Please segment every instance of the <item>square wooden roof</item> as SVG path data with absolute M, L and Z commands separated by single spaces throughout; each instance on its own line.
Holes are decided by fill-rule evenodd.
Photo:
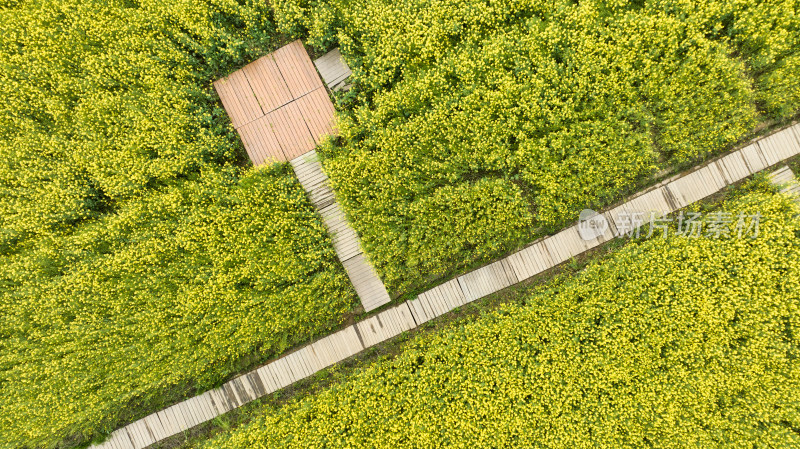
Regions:
M 334 108 L 327 91 L 301 42 L 297 40 L 249 64 L 242 69 L 214 83 L 215 88 L 254 165 L 291 160 L 312 150 L 319 144 L 324 136 L 334 132 Z

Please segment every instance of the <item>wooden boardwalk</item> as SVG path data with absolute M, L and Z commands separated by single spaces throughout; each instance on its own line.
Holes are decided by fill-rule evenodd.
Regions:
M 769 175 L 770 181 L 774 184 L 781 187 L 780 193 L 793 196 L 796 202 L 800 203 L 800 184 L 792 171 L 788 166 L 785 166 Z
M 266 164 L 277 161 L 287 161 L 313 150 L 325 136 L 334 133 L 334 107 L 323 84 L 301 42 L 297 40 L 249 64 L 242 69 L 213 83 L 223 105 L 240 137 L 249 156 L 254 165 Z
M 332 237 L 334 248 L 348 275 L 365 310 L 370 311 L 391 301 L 386 289 L 376 272 L 362 253 L 357 235 L 346 219 L 345 215 L 335 200 L 334 194 L 328 185 L 328 177 L 324 174 L 316 152 L 312 151 L 290 161 L 299 181 L 306 191 L 312 203 L 320 213 L 327 228 Z
M 345 80 L 353 73 L 344 61 L 338 48 L 336 48 L 314 61 L 314 64 L 328 87 L 332 90 L 338 90 L 346 86 Z
M 605 233 L 590 241 L 581 240 L 575 225 L 549 237 L 544 238 L 500 260 L 446 282 L 420 294 L 414 299 L 393 307 L 303 347 L 251 372 L 231 380 L 221 387 L 170 407 L 126 426 L 112 433 L 109 440 L 95 447 L 118 449 L 141 449 L 214 418 L 257 398 L 281 389 L 316 372 L 444 314 L 458 307 L 530 278 L 621 234 L 618 230 L 624 224 L 615 220 L 615 213 L 621 211 L 670 213 L 717 192 L 727 186 L 800 153 L 800 124 L 795 124 L 689 172 L 676 176 L 646 190 L 603 214 L 611 224 Z M 298 175 L 318 205 L 332 204 L 332 198 L 319 184 L 325 175 L 308 175 L 316 170 L 304 171 L 303 166 L 315 163 L 310 159 L 298 164 Z M 786 193 L 796 191 L 797 184 L 789 184 L 791 172 L 786 167 L 772 174 L 773 182 L 784 185 Z
M 254 165 L 289 160 L 301 184 L 307 192 L 312 203 L 320 213 L 333 241 L 338 257 L 343 264 L 365 310 L 370 311 L 389 302 L 390 298 L 382 282 L 362 253 L 357 236 L 338 205 L 314 150 L 324 137 L 334 133 L 334 108 L 323 83 L 299 39 L 259 59 L 214 84 L 222 102 Z M 336 50 L 315 61 L 327 83 L 339 86 L 351 73 Z

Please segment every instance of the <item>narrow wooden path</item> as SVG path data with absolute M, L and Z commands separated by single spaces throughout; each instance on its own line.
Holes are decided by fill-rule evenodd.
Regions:
M 800 203 L 800 184 L 792 171 L 788 166 L 785 166 L 769 175 L 770 180 L 773 184 L 781 187 L 780 193 L 793 196 L 796 202 Z
M 312 203 L 322 216 L 325 225 L 332 237 L 335 250 L 347 273 L 365 310 L 370 311 L 390 302 L 390 297 L 384 285 L 371 265 L 362 253 L 357 235 L 348 222 L 343 212 L 335 200 L 334 194 L 328 185 L 328 178 L 323 171 L 316 152 L 312 151 L 294 159 L 290 162 L 301 184 L 306 191 Z
M 544 238 L 502 259 L 451 280 L 422 293 L 416 298 L 393 307 L 294 351 L 251 372 L 231 380 L 221 387 L 153 414 L 113 432 L 109 440 L 93 447 L 120 449 L 141 449 L 214 418 L 255 399 L 283 388 L 316 372 L 348 358 L 371 346 L 385 341 L 467 303 L 491 294 L 543 272 L 608 240 L 623 235 L 619 230 L 625 226 L 617 212 L 648 212 L 671 213 L 715 193 L 728 186 L 800 153 L 800 124 L 794 124 L 731 153 L 657 184 L 604 213 L 610 225 L 603 234 L 590 241 L 582 240 L 575 224 L 553 236 Z M 326 191 L 315 184 L 321 177 L 308 176 L 305 182 L 319 205 L 332 204 Z M 784 184 L 790 179 L 786 168 L 773 173 L 773 182 Z M 786 193 L 798 191 L 795 183 L 785 188 Z
M 288 160 L 314 206 L 320 213 L 333 240 L 335 249 L 366 311 L 370 311 L 390 301 L 390 297 L 378 275 L 362 253 L 357 235 L 336 202 L 314 149 L 327 136 L 335 133 L 334 107 L 315 67 L 319 69 L 328 86 L 340 87 L 351 73 L 337 48 L 312 63 L 301 42 L 297 40 L 213 83 L 254 166 Z
M 334 91 L 344 88 L 346 85 L 346 79 L 353 73 L 343 59 L 339 49 L 336 48 L 314 61 L 314 64 L 328 87 Z

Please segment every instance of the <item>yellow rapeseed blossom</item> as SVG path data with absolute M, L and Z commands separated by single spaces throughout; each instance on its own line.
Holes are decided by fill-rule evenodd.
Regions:
M 195 446 L 208 449 L 283 448 L 498 448 L 565 447 L 576 448 L 797 447 L 800 443 L 797 398 L 800 394 L 800 268 L 799 207 L 783 196 L 757 191 L 721 206 L 726 212 L 762 213 L 758 238 L 696 238 L 676 236 L 633 242 L 572 277 L 563 277 L 529 291 L 523 304 L 508 304 L 480 318 L 411 339 L 396 358 L 374 362 L 321 392 L 294 400 L 278 409 L 266 407 L 249 422 Z

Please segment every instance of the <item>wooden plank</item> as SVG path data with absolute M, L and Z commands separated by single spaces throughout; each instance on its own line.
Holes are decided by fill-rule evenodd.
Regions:
M 236 403 L 236 408 L 245 404 L 250 401 L 245 395 L 243 391 L 243 387 L 238 383 L 236 379 L 232 379 L 223 385 L 225 390 L 231 398 L 231 401 Z
M 323 171 L 320 162 L 316 160 L 305 162 L 296 158 L 290 162 L 297 176 L 300 183 L 308 195 L 313 205 L 318 209 L 323 209 L 331 205 L 335 199 L 334 193 L 327 184 L 328 178 Z M 306 154 L 317 154 L 312 149 L 312 151 Z
M 363 254 L 359 254 L 343 262 L 343 265 L 360 299 L 365 310 L 369 311 L 389 302 L 391 299 L 382 282 L 373 269 L 367 261 Z
M 674 204 L 677 210 L 687 206 L 689 203 L 684 196 L 679 187 L 681 185 L 676 181 L 674 181 L 664 186 L 665 191 L 669 197 L 673 199 Z
M 342 360 L 341 355 L 335 346 L 330 336 L 328 336 L 320 340 L 321 344 L 325 349 L 328 356 L 330 360 L 331 365 L 335 364 Z
M 289 370 L 288 366 L 282 358 L 274 361 L 270 364 L 270 368 L 276 378 L 281 389 L 286 387 L 293 382 L 293 377 Z
M 396 323 L 397 319 L 394 315 L 394 309 L 387 309 L 376 316 L 384 331 L 383 336 L 385 341 L 395 336 L 400 334 L 400 329 Z
M 248 372 L 240 376 L 241 381 L 250 397 L 254 400 L 262 396 L 259 392 L 259 388 L 254 382 Z
M 274 364 L 277 372 L 282 381 L 282 389 L 294 383 L 297 378 L 288 363 L 284 358 L 282 358 L 275 361 Z
M 418 326 L 428 321 L 427 315 L 424 311 L 419 303 L 419 298 L 414 298 L 413 300 L 407 301 L 410 311 L 415 322 Z
M 130 425 L 123 427 L 130 440 L 134 449 L 138 449 L 142 447 L 142 439 L 135 430 L 131 429 Z
M 320 339 L 315 342 L 311 345 L 311 349 L 318 360 L 318 364 L 321 368 L 319 369 L 324 369 L 334 364 L 335 363 L 335 359 L 332 354 L 326 340 Z
M 271 394 L 279 389 L 275 380 L 270 371 L 267 367 L 267 365 L 264 365 L 256 370 L 256 371 L 265 387 L 267 394 Z
M 325 369 L 328 365 L 325 355 L 321 352 L 321 348 L 317 341 L 308 346 L 310 355 L 312 362 L 316 367 L 318 371 Z
M 200 423 L 199 417 L 194 410 L 190 402 L 185 401 L 179 403 L 179 408 L 183 411 L 185 420 L 190 429 Z
M 349 357 L 356 354 L 364 349 L 365 349 L 362 344 L 353 326 L 350 326 L 338 332 L 341 336 L 344 343 Z
M 111 446 L 120 449 L 133 449 L 134 447 L 133 443 L 124 428 L 123 429 L 119 429 L 113 432 L 110 440 Z
M 344 340 L 343 335 L 339 332 L 332 334 L 328 337 L 329 341 L 335 352 L 338 363 L 343 361 L 352 355 L 349 351 Z
M 265 114 L 270 112 L 292 101 L 293 97 L 272 55 L 267 55 L 245 66 L 242 71 L 247 78 L 255 96 Z
M 441 316 L 448 313 L 452 310 L 448 302 L 441 293 L 439 290 L 427 290 L 426 295 L 428 298 L 430 303 L 435 306 L 437 316 Z
M 275 129 L 276 124 L 269 116 L 265 116 L 240 128 L 240 135 L 249 156 L 254 165 L 268 164 L 278 161 L 285 161 L 289 159 L 284 152 L 282 146 Z
M 183 419 L 177 415 L 176 408 L 174 405 L 163 410 L 162 411 L 164 416 L 165 416 L 172 427 L 171 431 L 175 434 L 181 433 L 185 428 L 183 425 Z
M 213 419 L 218 416 L 214 408 L 209 395 L 205 391 L 203 394 L 196 396 L 196 400 L 197 404 L 204 416 L 205 421 L 209 421 Z
M 295 102 L 300 109 L 301 114 L 313 138 L 316 145 L 319 145 L 326 136 L 336 134 L 336 129 L 335 108 L 324 88 L 319 88 L 300 98 Z
M 451 309 L 462 306 L 467 303 L 466 297 L 461 289 L 457 279 L 452 279 L 430 290 L 432 291 L 438 291 L 451 305 Z
M 326 85 L 331 88 L 343 81 L 353 73 L 347 65 L 341 55 L 339 48 L 335 48 L 318 59 L 314 60 L 314 64 L 319 72 Z
M 387 339 L 389 333 L 379 314 L 366 320 L 364 320 L 356 324 L 359 333 L 364 341 L 365 347 L 370 347 Z
M 523 257 L 528 259 L 535 269 L 532 273 L 532 276 L 545 271 L 553 267 L 555 264 L 552 260 L 550 255 L 543 241 L 540 241 L 521 251 Z
M 299 104 L 295 101 L 284 106 L 280 110 L 284 111 L 287 123 L 286 128 L 288 132 L 292 135 L 293 146 L 288 150 L 283 146 L 287 159 L 293 159 L 298 156 L 314 150 L 316 146 L 316 142 L 304 120 L 300 110 Z
M 290 366 L 295 378 L 295 382 L 302 379 L 306 378 L 310 373 L 306 373 L 306 368 L 301 362 L 298 357 L 297 352 L 292 352 L 284 357 L 287 362 Z
M 321 367 L 317 365 L 317 362 L 310 350 L 310 346 L 305 346 L 298 351 L 299 357 L 307 367 L 308 372 L 312 375 L 321 369 Z
M 196 396 L 196 400 L 197 404 L 204 416 L 205 421 L 209 421 L 213 419 L 218 416 L 214 408 L 209 395 L 205 392 L 203 394 Z
M 415 307 L 419 314 L 417 319 L 418 325 L 436 318 L 430 309 L 429 304 L 423 304 L 423 300 L 418 297 L 414 300 L 416 301 Z
M 769 165 L 773 165 L 800 153 L 800 146 L 791 128 L 786 128 L 778 132 L 772 134 L 761 139 L 758 143 Z
M 173 421 L 169 418 L 164 410 L 157 411 L 157 415 L 164 431 L 166 438 L 176 434 L 180 432 L 180 431 Z
M 305 136 L 297 124 L 292 123 L 287 113 L 287 108 L 291 103 L 289 105 L 282 107 L 271 112 L 265 116 L 266 121 L 274 133 L 277 140 L 285 156 L 285 160 L 289 160 L 296 156 L 312 149 L 311 147 L 304 151 L 302 149 L 308 147 L 308 142 L 312 140 L 310 134 L 304 124 L 300 123 L 305 129 Z M 306 141 L 302 140 L 305 137 Z
M 569 251 L 564 246 L 564 242 L 561 241 L 560 236 L 557 234 L 544 239 L 543 242 L 544 246 L 547 250 L 551 260 L 557 265 L 567 260 L 571 257 Z
M 401 319 L 401 323 L 403 324 L 405 330 L 409 330 L 413 329 L 417 327 L 417 323 L 414 318 L 409 305 L 408 301 L 400 304 L 396 307 L 398 315 Z
M 312 62 L 299 39 L 273 52 L 273 55 L 278 68 L 283 76 L 292 95 L 296 99 L 323 85 L 321 80 Z
M 778 185 L 786 183 L 792 181 L 794 178 L 794 173 L 790 170 L 788 166 L 783 166 L 777 170 L 770 173 L 768 177 L 771 183 Z
M 242 118 L 246 121 L 242 124 L 248 123 L 263 116 L 264 114 L 244 73 L 240 70 L 233 73 L 228 76 L 229 85 L 232 91 L 235 95 L 243 114 Z
M 754 174 L 762 170 L 767 167 L 767 162 L 763 157 L 757 144 L 751 144 L 739 150 L 749 169 L 751 174 Z
M 736 151 L 720 159 L 719 163 L 722 168 L 727 180 L 730 185 L 740 181 L 749 175 L 749 171 L 740 151 Z
M 191 417 L 192 426 L 195 426 L 204 422 L 203 416 L 197 408 L 195 398 L 191 398 L 183 402 L 185 408 L 189 413 Z
M 434 300 L 428 291 L 419 294 L 418 298 L 425 307 L 426 305 L 426 310 L 432 318 L 442 315 L 445 311 L 438 302 Z
M 241 404 L 232 386 L 229 382 L 222 385 L 222 391 L 224 394 L 228 404 L 231 409 L 232 410 L 239 407 Z
M 461 276 L 458 279 L 468 303 L 491 294 L 516 283 L 517 279 L 513 275 L 513 270 L 503 264 L 503 259 L 483 267 Z
M 216 411 L 207 392 L 194 397 L 195 405 L 197 409 L 201 412 L 204 422 L 211 420 L 217 416 Z
M 215 82 L 214 86 L 226 112 L 231 120 L 231 121 L 235 129 L 247 123 L 247 118 L 240 104 L 236 93 L 233 89 L 231 83 L 226 77 Z
M 347 222 L 343 212 L 337 203 L 333 203 L 320 211 L 324 223 L 332 237 L 334 248 L 340 261 L 344 262 L 361 254 L 361 250 L 357 236 L 354 229 Z
M 271 380 L 275 387 L 275 391 L 277 391 L 288 385 L 288 382 L 277 363 L 279 359 L 271 362 L 263 367 L 266 374 Z
M 179 403 L 175 404 L 175 411 L 182 423 L 181 428 L 183 430 L 187 430 L 193 427 L 196 423 L 193 416 L 191 412 L 187 406 L 183 401 Z
M 89 447 L 93 449 L 119 449 L 115 441 L 115 435 L 113 432 L 106 440 L 101 443 L 97 444 L 93 444 Z
M 301 367 L 296 362 L 295 357 L 290 354 L 283 357 L 282 359 L 288 367 L 288 373 L 290 373 L 292 383 L 304 378 L 303 371 Z
M 150 445 L 155 443 L 157 441 L 152 431 L 148 427 L 146 422 L 143 418 L 137 421 L 140 432 L 140 435 L 143 439 L 143 444 L 142 449 Z
M 457 303 L 447 295 L 445 293 L 442 289 L 438 288 L 433 288 L 428 291 L 428 295 L 435 297 L 445 310 L 445 314 L 449 312 L 460 306 L 462 304 Z
M 163 426 L 161 422 L 157 413 L 154 413 L 143 418 L 146 426 L 150 431 L 154 441 L 161 441 L 169 436 Z
M 132 443 L 134 449 L 139 449 L 144 447 L 143 439 L 133 424 L 131 423 L 124 427 L 125 430 L 129 436 Z
M 218 416 L 227 413 L 229 410 L 227 406 L 226 402 L 222 397 L 218 389 L 214 389 L 207 392 Z
M 257 372 L 254 370 L 246 374 L 251 384 L 255 390 L 256 394 L 258 398 L 262 397 L 268 393 L 265 386 Z
M 152 439 L 146 429 L 141 420 L 134 422 L 125 427 L 127 427 L 129 434 L 133 437 L 134 445 L 135 449 L 142 449 L 147 446 L 153 443 Z

